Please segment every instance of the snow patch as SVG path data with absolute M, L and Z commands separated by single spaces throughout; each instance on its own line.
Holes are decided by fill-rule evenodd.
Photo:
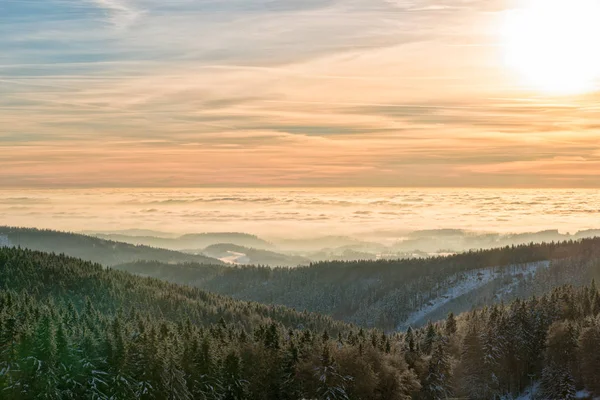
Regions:
M 248 264 L 250 261 L 249 257 L 246 254 L 237 252 L 229 251 L 227 251 L 227 255 L 224 257 L 219 258 L 219 260 L 229 264 L 239 265 L 244 264 Z
M 575 397 L 578 399 L 582 399 L 589 400 L 593 399 L 594 400 L 600 400 L 600 397 L 592 397 L 592 393 L 586 390 L 582 390 L 577 392 Z
M 496 298 L 500 299 L 504 296 L 511 293 L 517 286 L 522 279 L 530 278 L 534 276 L 540 268 L 548 268 L 550 264 L 550 261 L 544 261 L 535 263 L 525 264 L 521 266 L 521 270 L 515 268 L 511 266 L 510 268 L 512 269 L 510 276 L 517 279 L 513 279 L 511 283 L 507 284 L 505 287 L 500 289 L 496 294 Z
M 540 383 L 536 382 L 531 386 L 526 389 L 522 394 L 515 398 L 510 395 L 508 395 L 501 397 L 501 400 L 534 400 L 539 397 L 537 395 L 539 391 L 540 387 Z M 585 390 L 577 391 L 575 398 L 579 399 L 592 400 L 600 400 L 600 397 L 592 397 L 592 395 L 589 391 Z
M 550 261 L 541 261 L 532 263 L 480 269 L 454 275 L 447 279 L 443 286 L 448 286 L 449 288 L 446 292 L 436 298 L 430 300 L 425 306 L 411 314 L 399 327 L 400 330 L 405 329 L 423 319 L 427 316 L 454 299 L 480 288 L 496 279 L 508 276 L 513 277 L 512 281 L 499 292 L 497 296 L 511 292 L 521 279 L 532 276 L 541 268 L 546 268 L 550 265 Z
M 515 400 L 531 400 L 535 399 L 537 394 L 539 390 L 539 383 L 536 383 L 526 389 L 521 395 L 514 399 Z M 508 397 L 504 396 L 501 400 L 509 400 L 513 398 L 512 396 Z
M 8 236 L 4 235 L 0 235 L 0 248 L 3 247 L 13 247 L 13 245 Z

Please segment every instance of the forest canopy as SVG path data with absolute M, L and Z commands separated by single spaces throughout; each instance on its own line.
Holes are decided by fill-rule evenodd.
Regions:
M 5 399 L 53 398 L 144 399 L 444 399 L 453 395 L 482 400 L 520 392 L 537 381 L 544 399 L 572 399 L 580 388 L 600 395 L 598 348 L 600 344 L 600 295 L 594 282 L 580 288 L 565 285 L 543 296 L 489 307 L 428 324 L 423 328 L 389 333 L 352 326 L 320 315 L 235 300 L 196 289 L 123 273 L 74 258 L 6 247 L 0 250 L 0 389 Z

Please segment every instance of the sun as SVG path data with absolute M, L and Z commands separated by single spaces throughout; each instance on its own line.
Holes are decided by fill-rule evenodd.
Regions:
M 542 91 L 554 94 L 577 94 L 595 91 L 600 77 L 600 0 L 526 0 L 522 6 L 507 13 L 502 30 L 504 53 L 504 60 L 508 66 L 520 73 L 527 83 Z

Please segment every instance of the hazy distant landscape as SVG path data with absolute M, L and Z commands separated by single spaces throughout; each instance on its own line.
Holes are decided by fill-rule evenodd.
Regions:
M 558 241 L 591 237 L 599 233 L 593 216 L 600 207 L 600 199 L 593 190 L 406 189 L 247 189 L 227 190 L 227 195 L 212 189 L 166 190 L 138 190 L 130 191 L 93 189 L 50 191 L 31 190 L 20 192 L 3 191 L 0 195 L 0 214 L 4 225 L 29 226 L 78 232 L 120 242 L 162 248 L 200 255 L 208 246 L 221 245 L 221 250 L 209 249 L 212 255 L 234 262 L 275 266 L 290 266 L 328 260 L 387 259 L 449 254 L 468 250 L 545 241 Z M 249 252 L 253 252 L 252 257 L 236 260 Z M 229 245 L 231 254 L 223 245 Z
M 270 242 L 253 235 L 238 233 L 212 233 L 192 234 L 167 238 L 159 237 L 169 234 L 156 232 L 157 236 L 139 236 L 114 233 L 113 234 L 88 232 L 91 236 L 138 245 L 161 247 L 193 254 L 202 254 L 217 258 L 227 258 L 235 254 L 248 256 L 241 261 L 231 260 L 232 264 L 261 264 L 273 266 L 295 266 L 314 262 L 330 260 L 367 260 L 424 257 L 455 254 L 466 251 L 532 243 L 574 240 L 599 236 L 600 230 L 591 229 L 570 234 L 564 234 L 556 230 L 514 234 L 480 233 L 455 229 L 410 232 L 395 241 L 384 237 L 379 243 L 377 237 L 369 241 L 362 241 L 356 237 L 344 236 L 329 236 L 301 239 L 283 239 Z
M 600 241 L 591 230 L 571 235 L 562 235 L 555 231 L 508 235 L 478 235 L 457 230 L 417 232 L 392 247 L 374 243 L 365 243 L 346 237 L 326 237 L 294 242 L 298 249 L 282 248 L 252 235 L 239 233 L 207 233 L 176 236 L 158 232 L 134 232 L 88 235 L 22 228 L 0 227 L 0 247 L 20 247 L 72 256 L 143 276 L 157 278 L 180 284 L 193 286 L 239 299 L 286 306 L 295 309 L 323 313 L 348 322 L 389 331 L 421 326 L 432 320 L 442 319 L 450 312 L 457 314 L 473 309 L 533 295 L 542 295 L 561 285 L 580 285 L 600 277 L 600 255 L 596 254 Z M 427 252 L 417 249 L 444 245 L 449 250 Z M 468 248 L 454 247 L 466 243 L 479 243 Z M 152 234 L 157 236 L 129 236 L 136 233 Z M 336 244 L 342 247 L 310 247 Z M 192 246 L 199 250 L 176 250 Z M 406 252 L 392 250 L 402 247 Z

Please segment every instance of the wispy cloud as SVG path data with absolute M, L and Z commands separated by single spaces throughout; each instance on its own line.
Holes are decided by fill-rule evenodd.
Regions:
M 142 10 L 138 9 L 126 0 L 87 0 L 90 1 L 96 6 L 104 10 L 107 14 L 109 22 L 117 28 L 121 29 L 125 29 L 134 24 L 139 17 L 143 14 Z
M 588 164 L 595 172 L 600 150 L 597 95 L 567 99 L 554 99 L 535 95 L 504 69 L 496 29 L 504 1 L 464 0 L 431 1 L 339 0 L 272 1 L 268 0 L 47 0 L 36 2 L 9 1 L 0 23 L 0 185 L 64 186 L 310 185 L 486 185 L 491 181 L 510 186 L 518 170 L 524 173 L 518 184 L 561 186 L 566 184 L 593 185 L 596 180 L 582 168 Z M 531 165 L 561 165 L 568 180 L 560 179 L 560 167 L 540 178 Z

